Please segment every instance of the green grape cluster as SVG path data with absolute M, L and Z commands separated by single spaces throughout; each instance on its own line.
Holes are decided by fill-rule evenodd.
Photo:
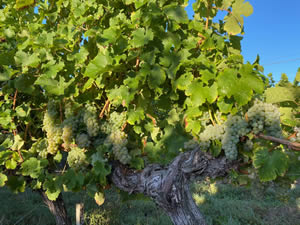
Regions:
M 71 147 L 71 151 L 69 151 L 67 159 L 68 164 L 71 168 L 78 169 L 79 169 L 87 165 L 88 164 L 87 161 L 85 153 L 85 150 L 78 147 Z
M 296 136 L 290 139 L 292 142 L 300 142 L 300 127 L 296 127 L 295 126 L 294 131 L 296 134 Z
M 108 134 L 115 131 L 116 130 L 120 130 L 126 122 L 127 118 L 127 116 L 125 112 L 120 113 L 116 112 L 112 112 L 110 115 L 108 122 L 103 124 L 101 127 L 102 132 Z
M 279 138 L 282 137 L 282 131 L 280 125 L 280 113 L 277 107 L 276 107 L 269 103 L 265 103 L 258 100 L 255 100 L 254 105 L 248 110 L 247 114 L 249 123 L 251 126 L 254 133 L 257 134 L 266 131 L 266 134 Z
M 199 144 L 202 149 L 207 149 L 210 147 L 211 141 L 215 140 L 219 140 L 221 141 L 223 137 L 224 133 L 224 125 L 218 125 L 218 124 L 214 126 L 212 125 L 208 125 L 204 131 L 199 135 L 200 144 Z
M 110 115 L 109 119 L 109 123 L 113 126 L 111 126 L 112 129 L 116 128 L 118 129 L 122 128 L 122 126 L 126 123 L 127 117 L 126 113 L 124 112 L 120 113 L 116 112 L 112 112 Z
M 115 158 L 121 162 L 123 164 L 127 164 L 131 161 L 131 157 L 128 152 L 128 150 L 126 146 L 122 147 L 118 145 L 114 145 L 112 149 L 114 154 Z
M 97 110 L 95 106 L 89 104 L 85 106 L 87 107 L 86 108 L 83 115 L 83 121 L 86 126 L 88 134 L 90 137 L 94 137 L 98 135 L 100 127 L 98 123 L 97 116 Z
M 72 106 L 70 102 L 65 104 L 64 113 L 66 119 L 67 117 L 67 119 L 73 116 L 74 113 L 73 112 Z
M 36 152 L 39 156 L 39 157 L 43 158 L 47 158 L 48 153 L 47 149 L 48 143 L 47 145 L 47 140 L 45 139 L 39 139 L 39 140 L 32 144 L 31 149 L 30 147 L 29 152 L 33 153 L 35 154 Z
M 58 125 L 56 123 L 56 119 L 57 115 L 56 106 L 54 103 L 55 102 L 49 102 L 48 107 L 48 108 L 45 113 L 43 121 L 43 130 L 46 132 L 48 141 L 48 145 L 47 149 L 48 153 L 55 155 L 58 150 L 58 147 L 62 140 L 62 128 Z
M 87 148 L 90 144 L 90 140 L 88 139 L 90 139 L 88 135 L 84 133 L 79 133 L 78 135 L 77 133 L 76 139 L 76 143 L 79 148 Z
M 131 161 L 131 157 L 126 146 L 128 142 L 127 137 L 127 135 L 122 130 L 123 125 L 126 123 L 127 117 L 126 113 L 125 112 L 121 113 L 116 112 L 112 112 L 110 115 L 108 122 L 102 124 L 101 129 L 103 133 L 107 134 L 107 136 L 105 140 L 104 141 L 104 145 L 112 149 L 115 159 L 119 160 L 122 164 L 127 164 Z
M 127 137 L 127 136 L 123 131 L 119 130 L 114 130 L 114 131 L 109 134 L 111 135 L 108 135 L 105 141 L 105 144 L 108 145 L 112 146 L 112 150 L 116 159 L 120 161 L 123 164 L 127 164 L 130 162 L 131 158 L 131 157 L 128 152 L 128 150 L 126 146 L 128 142 Z
M 64 148 L 67 150 L 71 149 L 70 148 L 70 144 L 72 143 L 73 135 L 73 126 L 74 122 L 73 121 L 70 116 L 70 118 L 69 118 L 65 120 L 64 120 L 63 124 L 62 133 L 62 139 L 64 144 Z
M 229 160 L 233 160 L 237 158 L 238 151 L 237 150 L 237 143 L 239 142 L 239 138 L 246 135 L 250 131 L 248 127 L 248 123 L 241 116 L 235 115 L 234 116 L 230 115 L 224 125 L 225 125 L 225 132 L 222 141 L 222 147 L 224 150 L 226 156 Z

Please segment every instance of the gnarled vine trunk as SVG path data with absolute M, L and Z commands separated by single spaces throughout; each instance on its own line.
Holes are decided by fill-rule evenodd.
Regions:
M 129 170 L 120 164 L 113 165 L 112 182 L 119 188 L 130 193 L 142 193 L 152 198 L 156 204 L 164 210 L 170 217 L 174 225 L 206 225 L 205 220 L 194 201 L 189 187 L 190 181 L 197 177 L 203 179 L 206 177 L 215 177 L 225 175 L 229 169 L 235 166 L 235 163 L 227 161 L 225 157 L 219 158 L 214 158 L 207 154 L 195 149 L 195 150 L 181 154 L 174 159 L 168 166 L 162 166 L 155 164 L 149 165 L 139 172 L 133 170 Z
M 49 200 L 49 199 L 44 191 L 40 190 L 39 189 L 39 194 L 40 194 L 43 200 L 43 201 L 48 207 L 50 211 L 53 215 L 54 216 L 56 221 L 56 225 L 72 225 L 70 218 L 68 216 L 67 212 L 62 196 L 62 194 L 59 194 L 58 198 L 54 201 Z

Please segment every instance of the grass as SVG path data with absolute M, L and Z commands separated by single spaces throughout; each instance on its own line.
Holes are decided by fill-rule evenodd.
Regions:
M 257 185 L 251 188 L 241 187 L 234 187 L 228 184 L 218 184 L 207 182 L 202 183 L 195 183 L 192 187 L 194 199 L 206 218 L 208 225 L 295 225 L 300 224 L 300 187 L 292 189 L 282 188 L 278 186 L 272 185 L 265 187 Z M 170 219 L 151 201 L 144 198 L 134 200 L 130 200 L 123 202 L 119 194 L 113 190 L 106 193 L 106 201 L 101 207 L 97 206 L 93 199 L 89 198 L 83 193 L 64 193 L 64 197 L 69 214 L 75 225 L 75 204 L 83 201 L 85 205 L 85 224 L 90 225 L 172 225 Z M 11 194 L 6 188 L 0 188 L 0 195 L 1 202 L 0 207 L 0 225 L 25 225 L 34 224 L 49 225 L 56 224 L 47 207 L 43 204 L 39 195 L 30 191 L 17 195 Z

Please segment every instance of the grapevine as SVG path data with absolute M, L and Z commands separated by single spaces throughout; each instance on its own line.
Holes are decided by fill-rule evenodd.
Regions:
M 293 181 L 299 177 L 299 134 L 299 73 L 292 84 L 285 77 L 278 85 L 268 81 L 258 58 L 252 63 L 246 63 L 241 53 L 241 37 L 245 30 L 242 22 L 253 10 L 249 2 L 241 0 L 197 0 L 193 6 L 195 16 L 191 19 L 185 11 L 187 1 L 133 0 L 107 1 L 4 1 L 0 8 L 0 127 L 1 131 L 0 158 L 0 186 L 7 186 L 16 193 L 37 185 L 41 192 L 53 202 L 67 185 L 67 190 L 84 190 L 93 196 L 112 183 L 121 189 L 117 179 L 110 179 L 119 171 L 118 177 L 126 184 L 136 179 L 136 186 L 126 186 L 125 191 L 146 194 L 167 210 L 181 205 L 176 201 L 190 195 L 177 195 L 187 183 L 177 186 L 182 181 L 192 180 L 195 176 L 212 177 L 224 176 L 236 164 L 244 163 L 263 181 L 272 181 L 280 177 Z M 221 9 L 227 16 L 218 22 L 214 17 Z M 148 178 L 154 178 L 158 185 L 149 185 Z M 191 219 L 190 224 L 201 224 Z M 153 186 L 159 187 L 159 191 L 154 191 Z M 189 218 L 201 218 L 188 214 Z M 143 177 L 148 181 L 140 184 Z M 159 200 L 168 200 L 167 204 Z

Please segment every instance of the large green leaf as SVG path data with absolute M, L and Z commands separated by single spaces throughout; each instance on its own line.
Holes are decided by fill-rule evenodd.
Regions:
M 244 2 L 244 0 L 235 0 L 234 4 L 232 5 L 232 9 L 233 13 L 240 15 L 243 15 L 247 17 L 251 15 L 253 12 L 253 8 L 249 2 Z
M 280 115 L 281 123 L 288 126 L 293 127 L 297 126 L 297 122 L 293 111 L 294 111 L 292 107 L 280 107 L 279 109 L 281 116 Z
M 166 78 L 166 75 L 163 69 L 159 66 L 155 65 L 152 69 L 149 75 L 148 84 L 149 82 L 149 87 L 153 89 L 157 88 L 162 84 L 163 84 Z
M 184 8 L 184 7 L 177 5 L 173 4 L 175 5 L 169 5 L 164 7 L 163 9 L 168 18 L 174 20 L 178 23 L 187 23 L 188 21 L 188 17 L 187 13 Z
M 295 98 L 291 88 L 285 87 L 278 87 L 280 86 L 276 87 L 268 88 L 265 92 L 266 97 L 266 101 L 269 103 L 278 103 L 288 101 L 295 101 Z
M 37 53 L 29 54 L 28 54 L 23 51 L 18 51 L 15 56 L 15 61 L 17 65 L 22 65 L 24 67 L 28 66 L 33 67 L 37 67 L 37 66 L 40 62 L 40 58 Z
M 254 167 L 258 170 L 258 174 L 261 181 L 269 181 L 274 180 L 279 176 L 283 176 L 287 170 L 288 168 L 288 161 L 289 163 L 288 157 L 285 153 L 277 149 L 270 152 L 266 149 L 264 148 L 257 151 L 256 151 L 253 159 L 253 163 Z
M 244 3 L 244 0 L 237 0 L 233 3 L 232 8 L 232 12 L 224 18 L 225 20 L 225 25 L 224 27 L 225 31 L 232 35 L 235 35 L 241 32 L 243 28 L 244 22 L 242 15 L 247 17 L 251 15 L 253 12 L 253 8 L 249 2 Z
M 130 42 L 132 46 L 136 48 L 141 47 L 149 43 L 149 41 L 153 40 L 153 33 L 151 29 L 144 30 L 146 29 L 143 28 L 139 28 L 132 32 L 132 40 Z
M 22 163 L 21 167 L 21 171 L 23 176 L 29 176 L 32 178 L 38 178 L 43 172 L 45 167 L 47 166 L 48 162 L 47 160 L 39 160 L 36 158 L 32 157 Z
M 218 89 L 219 93 L 224 95 L 228 97 L 229 99 L 232 95 L 236 101 L 239 105 L 245 105 L 251 99 L 253 95 L 253 91 L 255 91 L 259 93 L 263 90 L 263 83 L 260 78 L 259 78 L 255 75 L 251 73 L 248 73 L 247 70 L 243 69 L 240 70 L 240 74 L 239 75 L 237 70 L 231 69 L 225 69 L 225 70 L 221 72 L 217 78 L 218 80 Z
M 81 190 L 82 187 L 84 183 L 84 181 L 85 175 L 80 172 L 76 172 L 72 169 L 69 169 L 62 177 L 62 181 L 66 188 L 71 191 L 77 191 Z
M 116 105 L 120 105 L 123 104 L 124 106 L 128 106 L 133 99 L 135 93 L 130 91 L 130 90 L 127 86 L 123 85 L 122 86 L 114 88 L 114 89 L 109 90 L 108 94 L 108 98 L 112 103 Z
M 75 79 L 71 79 L 67 82 L 66 83 L 64 77 L 60 76 L 58 81 L 51 78 L 47 77 L 49 76 L 45 74 L 43 74 L 36 80 L 34 84 L 36 85 L 40 85 L 46 92 L 47 94 L 51 95 L 55 95 L 59 96 L 60 95 L 64 95 L 68 87 L 74 80 Z
M 27 74 L 22 74 L 21 76 L 17 77 L 14 81 L 14 85 L 17 90 L 22 93 L 27 93 L 25 94 L 33 95 L 36 91 L 35 86 L 33 85 L 36 80 L 36 78 Z
M 95 78 L 98 76 L 102 76 L 102 73 L 107 72 L 111 70 L 111 66 L 113 61 L 112 57 L 110 56 L 108 51 L 106 50 L 101 50 L 97 55 L 88 65 L 85 71 L 84 75 L 91 78 Z
M 206 102 L 213 103 L 216 99 L 218 95 L 218 92 L 217 83 L 214 83 L 211 87 L 207 86 L 203 86 L 203 84 L 201 81 L 197 80 L 196 80 L 189 85 L 186 91 L 186 95 L 189 96 L 190 96 L 193 106 L 199 106 Z

